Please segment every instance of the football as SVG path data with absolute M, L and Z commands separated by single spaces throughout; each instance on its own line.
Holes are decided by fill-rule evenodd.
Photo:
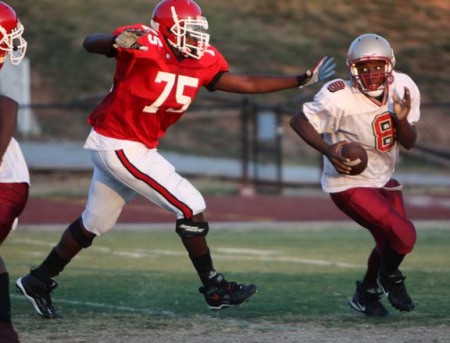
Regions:
M 342 146 L 340 153 L 342 157 L 348 158 L 351 161 L 344 163 L 351 167 L 350 175 L 357 175 L 363 172 L 367 166 L 368 160 L 368 156 L 366 150 L 362 146 L 362 145 L 356 142 L 351 142 Z

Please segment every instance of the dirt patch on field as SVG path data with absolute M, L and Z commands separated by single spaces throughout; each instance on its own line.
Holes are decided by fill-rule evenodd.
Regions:
M 142 329 L 134 331 L 116 332 L 118 330 L 98 331 L 93 336 L 76 333 L 72 333 L 70 338 L 58 337 L 57 341 L 61 343 L 87 342 L 106 343 L 211 343 L 333 343 L 381 342 L 386 343 L 449 343 L 450 329 L 446 327 L 431 328 L 427 327 L 422 327 L 395 329 L 382 327 L 374 328 L 368 323 L 367 328 L 349 329 L 341 329 L 322 327 L 313 327 L 300 323 L 296 325 L 275 325 L 271 323 L 263 323 L 248 325 L 248 323 L 227 321 L 223 322 L 217 321 L 213 324 L 209 318 L 204 320 L 212 326 L 202 325 L 193 325 L 188 328 L 181 327 L 175 330 L 149 329 Z M 47 343 L 50 337 L 37 337 L 24 333 L 21 337 L 23 343 Z M 53 335 L 53 341 L 57 337 Z

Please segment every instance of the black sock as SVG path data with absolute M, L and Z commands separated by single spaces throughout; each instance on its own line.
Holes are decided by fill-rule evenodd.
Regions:
M 380 268 L 381 258 L 376 247 L 372 250 L 372 251 L 368 259 L 367 266 L 367 270 L 365 275 L 363 279 L 363 284 L 367 286 L 369 288 L 377 287 L 377 280 L 378 272 Z
M 396 272 L 398 269 L 405 256 L 404 254 L 400 254 L 396 252 L 386 243 L 383 248 L 383 253 L 381 266 L 381 270 L 384 275 L 390 275 Z
M 192 262 L 203 284 L 203 285 L 207 285 L 211 272 L 215 272 L 213 265 L 212 259 L 209 250 L 208 251 L 205 255 L 192 257 L 191 255 L 190 257 Z
M 32 270 L 32 274 L 38 278 L 45 282 L 49 282 L 51 278 L 57 276 L 64 268 L 69 262 L 63 259 L 56 253 L 55 249 L 52 250 L 47 257 L 41 264 L 40 266 Z
M 9 276 L 7 272 L 0 274 L 0 321 L 6 323 L 11 323 L 11 307 L 9 291 Z

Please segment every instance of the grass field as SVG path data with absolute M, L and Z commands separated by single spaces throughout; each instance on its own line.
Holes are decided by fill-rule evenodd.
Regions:
M 406 260 L 402 269 L 407 277 L 407 286 L 416 303 L 416 311 L 409 313 L 397 312 L 383 299 L 392 315 L 383 319 L 371 319 L 351 310 L 347 304 L 347 298 L 354 292 L 355 281 L 363 275 L 366 256 L 372 247 L 372 241 L 367 232 L 352 225 L 343 223 L 338 225 L 320 224 L 259 225 L 230 229 L 214 226 L 208 237 L 216 267 L 231 280 L 258 284 L 258 292 L 249 303 L 237 308 L 231 308 L 218 312 L 210 312 L 198 291 L 199 282 L 182 246 L 170 225 L 152 226 L 150 231 L 118 229 L 97 240 L 93 246 L 78 256 L 58 278 L 59 286 L 53 295 L 55 305 L 63 312 L 64 318 L 60 320 L 44 320 L 36 314 L 27 300 L 14 291 L 13 280 L 27 272 L 30 266 L 38 264 L 47 254 L 59 237 L 60 231 L 21 227 L 11 235 L 2 247 L 2 253 L 11 274 L 11 288 L 14 321 L 23 343 L 46 342 L 200 342 L 276 343 L 289 342 L 407 342 L 442 343 L 450 341 L 450 302 L 448 290 L 450 278 L 450 231 L 447 224 L 418 224 L 418 242 L 415 250 Z

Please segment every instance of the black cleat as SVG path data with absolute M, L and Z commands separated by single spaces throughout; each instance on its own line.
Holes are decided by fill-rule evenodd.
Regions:
M 377 280 L 378 284 L 389 301 L 393 307 L 400 311 L 406 311 L 408 312 L 413 310 L 415 306 L 413 301 L 407 292 L 404 281 L 405 279 L 400 270 L 397 271 L 389 275 L 385 275 L 379 272 Z
M 369 287 L 365 286 L 362 282 L 358 281 L 356 283 L 356 289 L 351 299 L 349 299 L 349 304 L 351 308 L 368 316 L 373 317 L 384 317 L 390 314 L 389 313 L 384 306 L 380 301 L 382 294 L 378 289 L 378 287 Z
M 235 282 L 227 282 L 222 274 L 218 273 L 210 280 L 210 284 L 207 286 L 203 286 L 199 288 L 199 292 L 203 294 L 210 310 L 220 310 L 227 307 L 241 304 L 248 301 L 251 296 L 256 292 L 257 288 L 254 284 L 245 285 L 243 284 L 238 284 Z
M 37 313 L 41 316 L 50 319 L 54 319 L 61 318 L 61 315 L 54 309 L 50 295 L 50 293 L 58 286 L 55 280 L 51 279 L 51 282 L 48 284 L 38 278 L 31 273 L 27 275 L 16 280 L 16 286 L 19 292 L 23 294 L 32 304 Z

